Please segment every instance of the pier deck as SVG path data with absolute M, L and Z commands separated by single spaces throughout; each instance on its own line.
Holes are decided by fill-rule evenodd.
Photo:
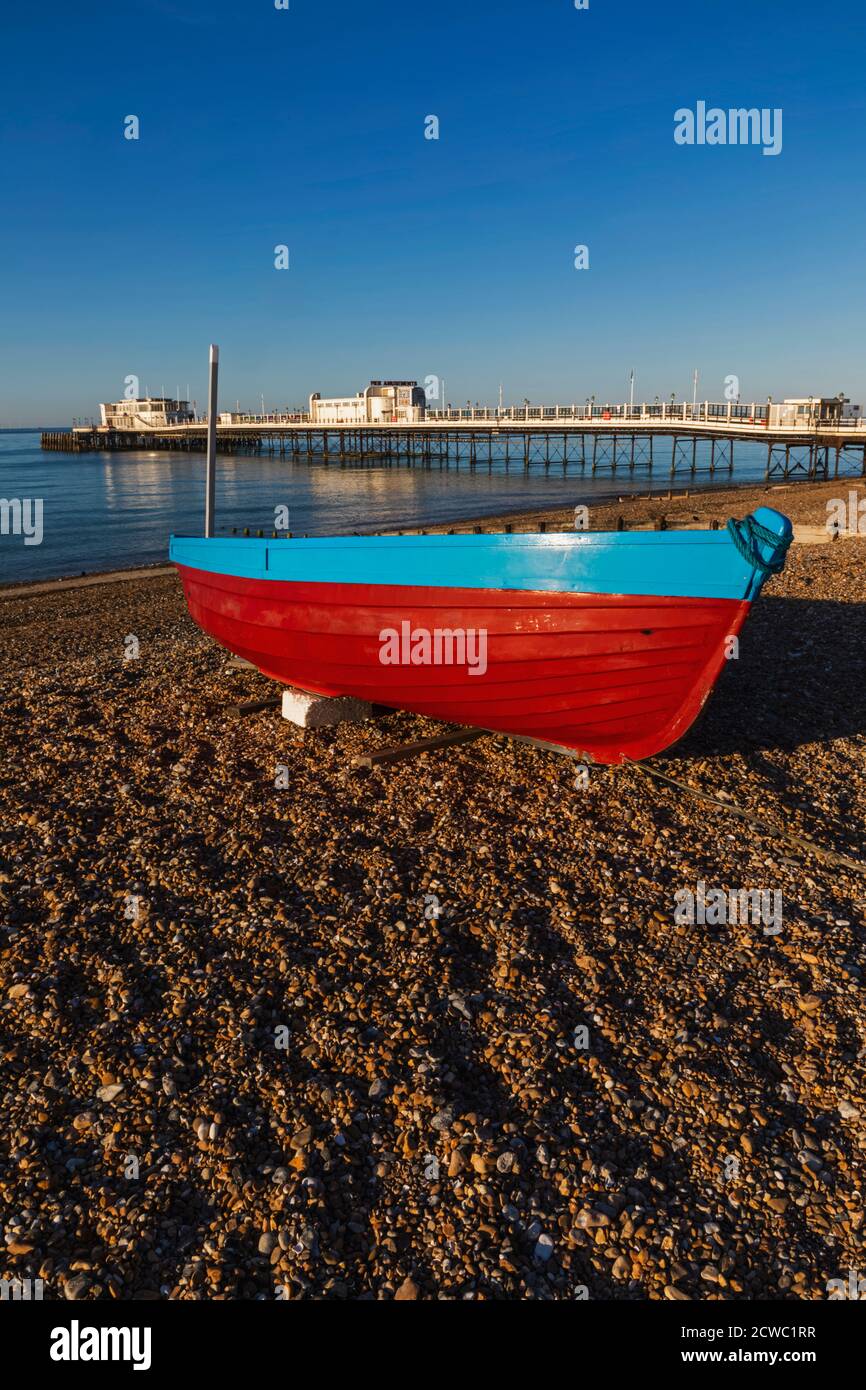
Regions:
M 235 416 L 216 427 L 219 452 L 265 454 L 330 463 L 485 468 L 577 467 L 595 474 L 666 472 L 670 477 L 735 473 L 737 442 L 763 445 L 767 449 L 765 478 L 821 480 L 839 476 L 866 477 L 866 420 L 834 418 L 804 426 L 770 424 L 769 406 L 703 403 L 697 406 L 589 407 L 585 410 L 560 406 L 432 412 L 419 422 L 323 424 L 293 415 Z M 75 452 L 169 449 L 201 453 L 206 445 L 207 421 L 145 430 L 106 429 L 90 425 L 42 435 L 42 448 Z

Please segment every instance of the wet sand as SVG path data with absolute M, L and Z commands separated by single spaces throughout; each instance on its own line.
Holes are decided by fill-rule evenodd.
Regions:
M 290 1298 L 679 1299 L 827 1298 L 827 1282 L 862 1264 L 866 1084 L 863 992 L 866 877 L 628 768 L 592 770 L 583 789 L 571 761 L 495 737 L 361 774 L 349 762 L 357 750 L 431 735 L 443 726 L 406 715 L 304 735 L 270 711 L 239 720 L 227 706 L 273 691 L 258 673 L 229 671 L 227 656 L 192 624 L 173 576 L 137 578 L 2 597 L 3 760 L 0 764 L 0 1004 L 2 1012 L 0 1191 L 6 1277 L 43 1277 L 46 1298 Z M 866 539 L 793 547 L 785 574 L 771 581 L 698 725 L 656 767 L 771 826 L 866 861 Z M 782 892 L 781 932 L 768 935 L 760 924 L 692 925 L 675 922 L 677 891 L 698 885 Z M 731 497 L 617 503 L 590 511 L 590 526 L 692 515 L 741 515 L 755 503 L 740 489 Z M 824 524 L 826 497 L 846 496 L 848 482 L 756 494 L 809 526 Z M 134 635 L 139 658 L 123 660 Z

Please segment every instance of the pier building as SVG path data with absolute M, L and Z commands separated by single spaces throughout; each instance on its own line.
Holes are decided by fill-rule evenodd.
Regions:
M 850 399 L 841 394 L 835 397 L 827 398 L 815 396 L 806 398 L 786 398 L 782 403 L 769 403 L 769 427 L 808 428 L 813 427 L 820 423 L 826 425 L 844 421 L 858 420 L 863 417 L 860 405 L 852 405 Z
M 101 427 L 114 430 L 130 430 L 164 428 L 170 426 L 195 423 L 195 413 L 189 402 L 162 397 L 154 398 L 123 399 L 117 403 L 100 403 Z
M 426 397 L 424 392 L 415 381 L 391 381 L 377 380 L 370 383 L 366 389 L 353 397 L 324 399 L 316 392 L 310 398 L 310 423 L 339 425 L 362 424 L 416 423 L 425 419 Z

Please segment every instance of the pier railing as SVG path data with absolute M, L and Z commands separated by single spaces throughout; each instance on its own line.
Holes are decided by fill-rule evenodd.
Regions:
M 769 405 L 747 405 L 731 402 L 719 403 L 705 402 L 694 404 L 687 403 L 601 404 L 588 402 L 584 405 L 532 405 L 501 407 L 468 407 L 441 409 L 427 407 L 426 419 L 454 421 L 512 421 L 516 422 L 595 421 L 605 422 L 615 420 L 634 422 L 649 421 L 668 421 L 675 423 L 705 421 L 759 424 L 769 418 Z
M 631 423 L 649 422 L 733 424 L 770 425 L 772 404 L 703 401 L 696 403 L 655 402 L 637 405 L 593 403 L 549 406 L 471 407 L 440 409 L 427 407 L 426 420 L 554 423 L 558 421 L 612 422 L 618 420 Z M 812 428 L 866 429 L 866 419 L 859 417 L 820 416 L 810 414 L 774 420 L 772 428 L 802 431 Z
M 303 425 L 317 428 L 388 427 L 409 428 L 427 423 L 553 424 L 558 423 L 643 423 L 698 424 L 770 427 L 775 431 L 805 432 L 813 429 L 866 430 L 866 419 L 859 417 L 820 416 L 814 413 L 771 419 L 771 403 L 711 402 L 661 402 L 634 404 L 601 404 L 588 401 L 584 404 L 531 405 L 494 407 L 480 405 L 454 408 L 438 408 L 429 404 L 421 421 L 394 419 L 379 421 L 347 420 L 342 422 L 313 419 L 308 412 L 298 411 L 257 414 L 242 412 L 225 413 L 220 422 L 223 426 Z

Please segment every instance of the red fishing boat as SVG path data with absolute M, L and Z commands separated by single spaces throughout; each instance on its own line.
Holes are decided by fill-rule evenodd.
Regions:
M 205 632 L 279 683 L 326 695 L 347 695 L 446 721 L 541 740 L 607 763 L 648 757 L 668 747 L 686 733 L 708 697 L 750 609 L 768 576 L 781 571 L 793 531 L 787 517 L 763 508 L 720 531 L 336 537 L 317 539 L 171 538 L 170 554 L 180 573 L 190 613 Z

